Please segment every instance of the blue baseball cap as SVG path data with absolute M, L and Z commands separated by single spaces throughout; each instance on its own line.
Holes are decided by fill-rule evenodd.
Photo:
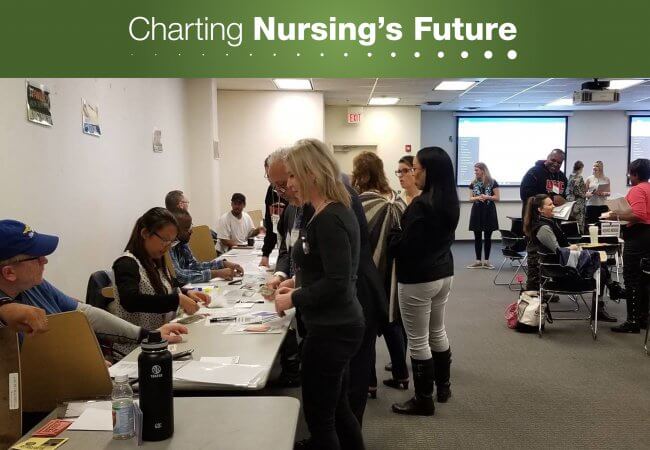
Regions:
M 52 254 L 58 246 L 59 238 L 55 236 L 37 233 L 24 223 L 14 220 L 0 220 L 0 260 L 6 260 L 22 254 L 36 257 L 45 256 Z

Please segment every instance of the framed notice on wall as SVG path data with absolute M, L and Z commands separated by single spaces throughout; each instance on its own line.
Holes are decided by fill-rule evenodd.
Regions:
M 101 131 L 99 123 L 99 117 L 98 106 L 87 103 L 85 99 L 82 98 L 82 133 L 98 137 L 101 136 Z
M 46 126 L 52 127 L 53 123 L 51 111 L 50 96 L 49 92 L 46 87 L 42 85 L 38 86 L 27 81 L 26 83 L 27 103 L 27 117 L 29 121 Z

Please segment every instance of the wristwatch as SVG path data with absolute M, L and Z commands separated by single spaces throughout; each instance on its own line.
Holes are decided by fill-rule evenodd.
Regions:
M 5 305 L 6 304 L 13 303 L 14 301 L 15 300 L 10 297 L 4 297 L 0 298 L 0 307 Z

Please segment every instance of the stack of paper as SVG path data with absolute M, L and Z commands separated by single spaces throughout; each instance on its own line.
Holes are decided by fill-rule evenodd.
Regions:
M 191 361 L 175 373 L 173 378 L 192 382 L 213 384 L 214 385 L 256 387 L 269 368 L 265 366 L 255 365 L 229 364 L 220 364 L 211 362 L 197 361 Z

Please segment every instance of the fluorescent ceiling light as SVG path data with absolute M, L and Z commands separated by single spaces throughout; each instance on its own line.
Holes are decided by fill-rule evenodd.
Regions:
M 396 97 L 372 97 L 369 101 L 369 105 L 379 106 L 392 105 L 398 103 L 400 99 Z
M 313 88 L 310 79 L 273 79 L 274 83 L 278 89 L 287 90 L 313 90 Z
M 571 98 L 561 98 L 547 104 L 545 105 L 548 106 L 573 106 L 573 99 Z
M 463 91 L 477 83 L 474 81 L 443 81 L 435 87 L 434 90 L 451 91 Z
M 639 79 L 634 80 L 632 79 L 620 79 L 618 80 L 610 80 L 609 89 L 613 89 L 620 90 L 643 83 L 647 80 Z

